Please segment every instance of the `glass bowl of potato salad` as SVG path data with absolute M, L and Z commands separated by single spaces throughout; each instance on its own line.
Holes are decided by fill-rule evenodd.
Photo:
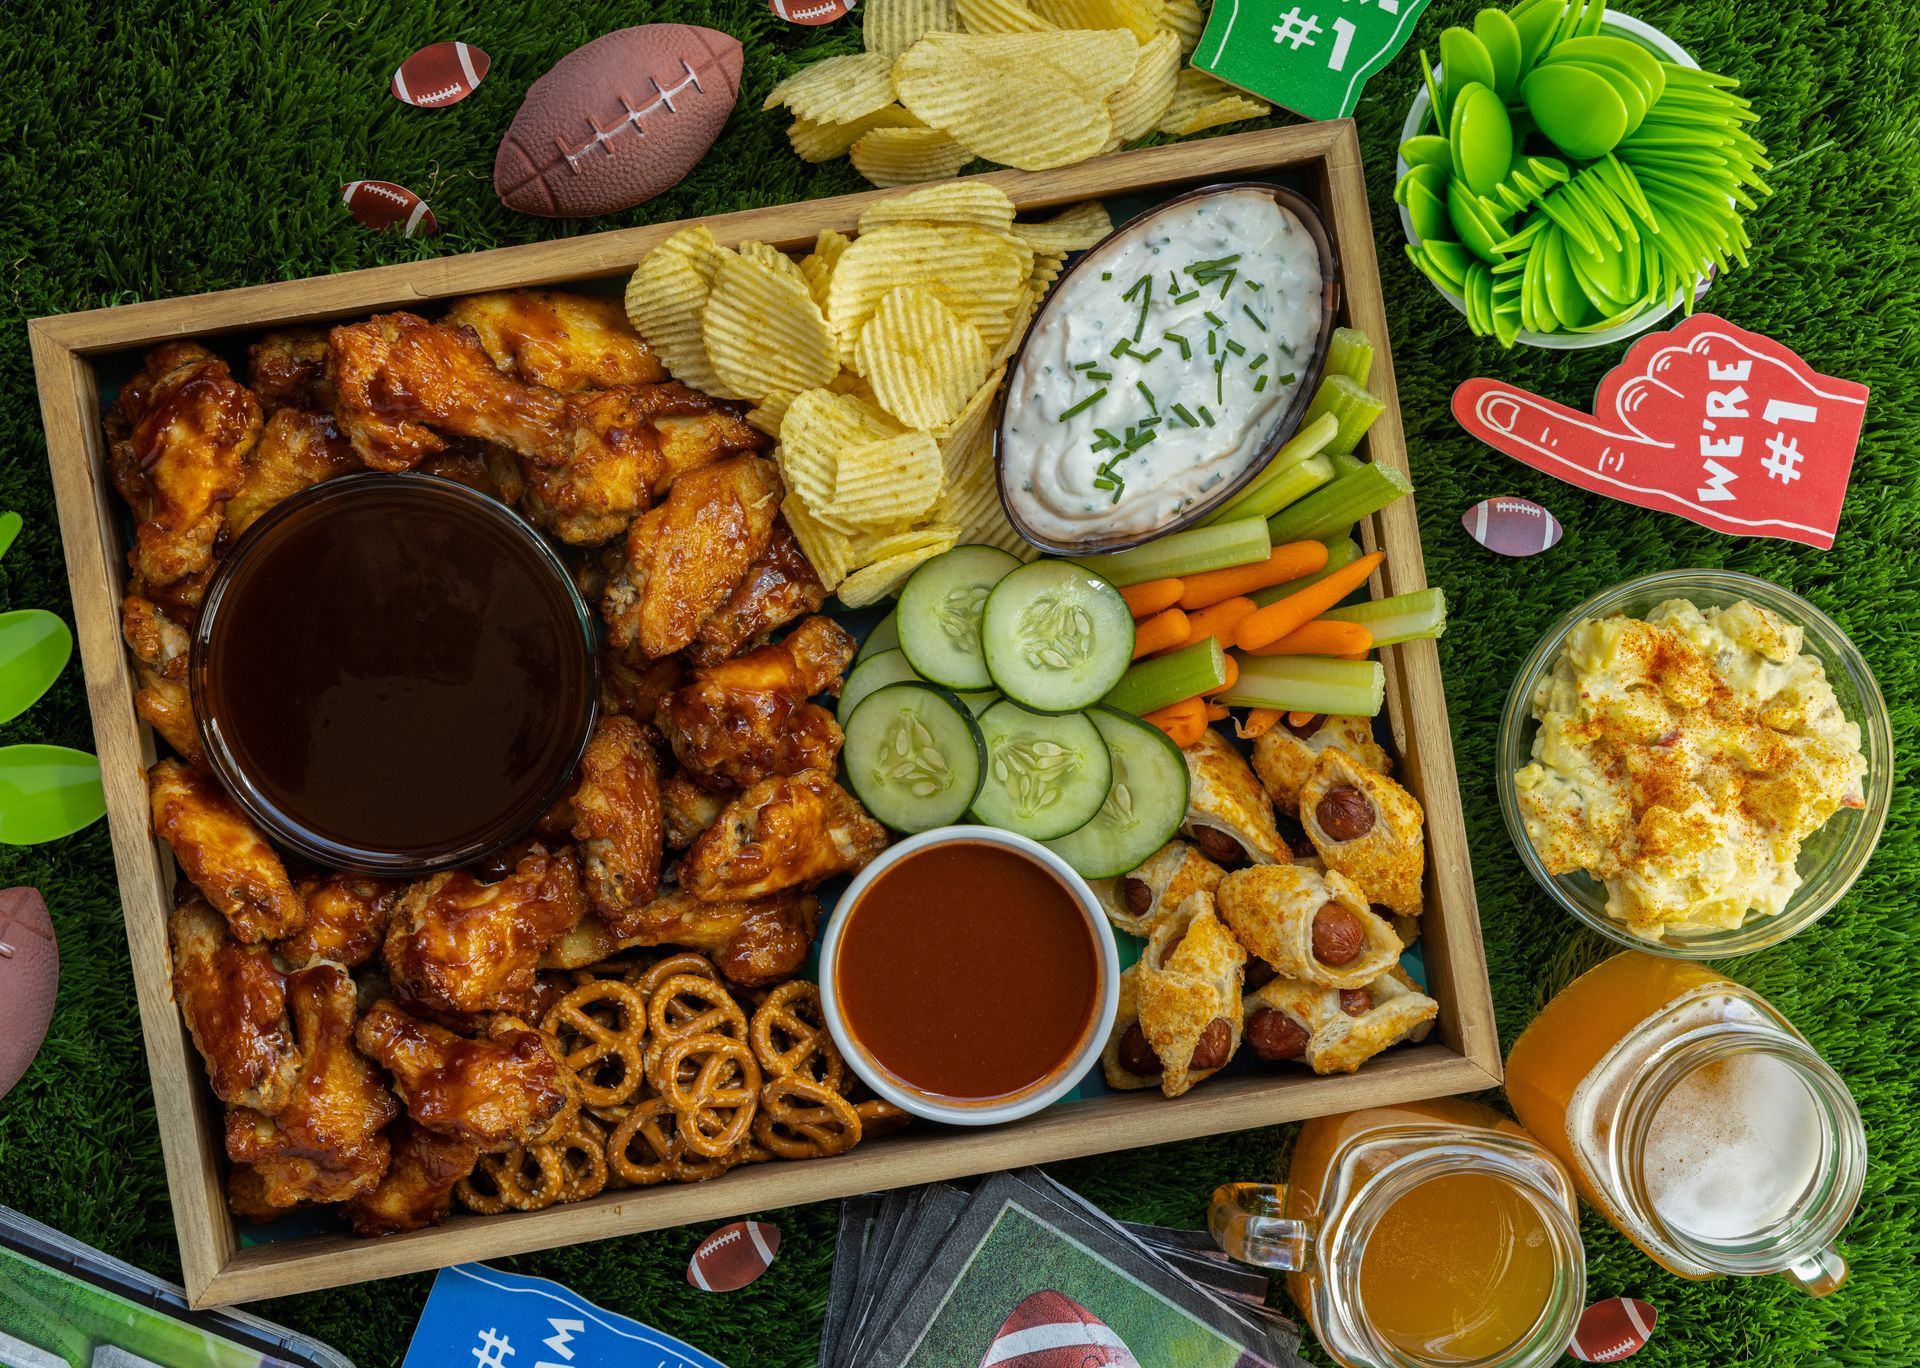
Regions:
M 1522 665 L 1507 699 L 1497 745 L 1497 782 L 1503 815 L 1523 864 L 1553 899 L 1582 922 L 1621 944 L 1661 954 L 1704 959 L 1747 953 L 1784 941 L 1830 911 L 1862 872 L 1885 824 L 1892 786 L 1892 734 L 1887 705 L 1864 659 L 1840 627 L 1806 600 L 1766 580 L 1726 570 L 1679 570 L 1633 579 L 1586 600 L 1549 629 Z

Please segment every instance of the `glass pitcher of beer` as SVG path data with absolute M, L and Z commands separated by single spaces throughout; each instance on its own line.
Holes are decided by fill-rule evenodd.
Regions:
M 1521 1368 L 1558 1363 L 1571 1337 L 1584 1301 L 1585 1261 L 1578 1232 L 1576 1191 L 1562 1165 L 1512 1121 L 1479 1104 L 1450 1099 L 1375 1108 L 1306 1122 L 1295 1146 L 1284 1186 L 1238 1183 L 1215 1191 L 1208 1224 L 1220 1247 L 1246 1262 L 1288 1271 L 1289 1289 L 1327 1353 L 1347 1368 L 1435 1368 L 1439 1365 Z
M 1780 1014 L 1758 994 L 1696 963 L 1628 951 L 1600 964 L 1559 993 L 1516 1042 L 1507 1060 L 1506 1089 L 1520 1121 L 1568 1166 L 1583 1197 L 1654 1260 L 1683 1278 L 1784 1273 L 1813 1295 L 1826 1295 L 1843 1283 L 1848 1268 L 1832 1244 L 1858 1203 L 1867 1158 L 1862 1120 L 1846 1085 Z

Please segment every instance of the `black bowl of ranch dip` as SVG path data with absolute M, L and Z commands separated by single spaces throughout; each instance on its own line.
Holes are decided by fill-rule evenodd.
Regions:
M 1340 302 L 1339 262 L 1318 208 L 1300 194 L 1272 184 L 1244 181 L 1197 188 L 1135 216 L 1085 253 L 1061 276 L 1016 353 L 1004 391 L 996 437 L 1000 495 L 1011 524 L 1026 540 L 1048 552 L 1080 556 L 1122 550 L 1192 524 L 1239 494 L 1299 427 L 1321 373 Z

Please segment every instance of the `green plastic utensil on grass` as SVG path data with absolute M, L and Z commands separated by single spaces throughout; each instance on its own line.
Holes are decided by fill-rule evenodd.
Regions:
M 1745 261 L 1750 238 L 1742 215 L 1770 192 L 1759 174 L 1768 167 L 1764 147 L 1748 130 L 1756 117 L 1731 78 L 1672 63 L 1620 32 L 1604 32 L 1605 0 L 1523 0 L 1509 11 L 1482 10 L 1472 26 L 1442 31 L 1438 69 L 1421 53 L 1432 123 L 1401 145 L 1407 169 L 1395 191 L 1415 236 L 1408 258 L 1440 288 L 1461 302 L 1472 331 L 1512 346 L 1522 334 L 1601 333 L 1679 304 L 1691 313 L 1696 283 L 1710 267 L 1723 272 Z

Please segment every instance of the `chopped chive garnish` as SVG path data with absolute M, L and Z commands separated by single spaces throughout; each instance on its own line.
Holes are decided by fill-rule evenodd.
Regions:
M 1119 445 L 1119 440 L 1111 432 L 1103 428 L 1096 427 L 1094 430 L 1097 438 L 1106 443 L 1114 445 Z
M 1164 348 L 1157 347 L 1146 353 L 1133 352 L 1129 354 L 1141 362 L 1150 362 L 1155 359 L 1161 354 Z
M 1199 297 L 1199 291 L 1189 291 L 1176 295 L 1171 302 L 1176 305 L 1183 305 Z
M 1263 332 L 1268 331 L 1267 325 L 1256 315 L 1253 312 L 1250 307 L 1243 305 L 1242 310 L 1253 323 Z
M 1097 366 L 1098 362 L 1088 361 L 1083 362 L 1074 363 L 1072 368 L 1076 371 L 1091 371 Z
M 1106 490 L 1116 488 L 1115 482 L 1112 480 L 1103 476 L 1097 476 L 1092 482 L 1095 488 Z
M 1157 414 L 1158 410 L 1157 401 L 1151 389 L 1143 381 L 1136 381 L 1136 387 L 1146 399 L 1152 411 Z
M 1211 325 L 1217 328 L 1224 326 L 1224 321 L 1209 310 L 1203 315 Z
M 1187 339 L 1182 335 L 1169 331 L 1162 334 L 1164 338 L 1177 344 L 1180 349 L 1182 360 L 1190 359 L 1191 350 Z
M 1144 289 L 1150 291 L 1150 276 L 1142 275 L 1122 296 L 1123 300 L 1130 301 Z
M 1268 353 L 1262 353 L 1255 358 L 1250 364 L 1250 369 L 1256 371 L 1265 365 L 1269 358 Z
M 1217 348 L 1216 346 L 1217 334 L 1209 332 L 1207 339 L 1207 352 L 1210 356 L 1216 354 Z
M 1215 419 L 1210 409 L 1203 405 L 1198 410 L 1201 417 L 1205 424 L 1210 427 L 1215 425 Z
M 1107 394 L 1106 388 L 1102 387 L 1061 413 L 1058 421 L 1063 422 L 1075 416 L 1096 404 Z
M 1224 257 L 1192 263 L 1186 268 L 1189 275 L 1198 275 L 1202 273 L 1215 273 L 1224 268 L 1232 266 L 1242 258 L 1240 253 Z
M 1144 289 L 1141 294 L 1138 317 L 1131 340 L 1136 342 L 1140 339 L 1151 304 L 1152 286 L 1150 278 L 1143 276 Z
M 1284 384 L 1291 384 L 1297 379 L 1294 373 L 1289 372 L 1280 377 L 1279 383 Z
M 1113 358 L 1118 358 L 1130 350 L 1130 341 L 1123 338 L 1110 349 L 1109 356 Z
M 1256 378 L 1253 388 L 1253 393 L 1259 393 L 1263 391 L 1267 384 L 1269 377 L 1265 375 L 1261 375 Z
M 1223 384 L 1223 374 L 1225 358 L 1221 357 L 1215 361 L 1214 369 L 1216 380 L 1216 402 L 1224 403 Z
M 1088 378 L 1096 381 L 1103 382 L 1110 381 L 1113 377 L 1112 372 L 1102 369 L 1089 370 L 1086 374 Z
M 1173 407 L 1173 412 L 1190 428 L 1198 425 L 1193 413 L 1183 404 L 1176 403 Z
M 1245 348 L 1240 344 L 1229 338 L 1224 345 L 1229 352 L 1236 356 L 1243 356 L 1245 353 Z
M 1103 271 L 1101 277 L 1102 281 L 1110 281 L 1112 278 L 1112 271 Z
M 1221 283 L 1220 298 L 1224 299 L 1229 289 L 1237 277 L 1237 271 L 1229 270 L 1220 279 Z
M 1255 292 L 1260 292 L 1264 288 L 1261 282 L 1249 280 L 1246 287 Z

